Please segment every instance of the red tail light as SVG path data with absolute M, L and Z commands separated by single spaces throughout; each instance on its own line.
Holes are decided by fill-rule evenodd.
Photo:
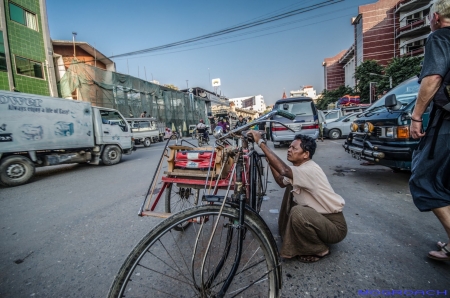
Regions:
M 302 126 L 302 129 L 318 129 L 319 127 L 319 125 L 318 124 L 314 124 L 312 125 L 308 125 Z
M 273 126 L 272 129 L 272 131 L 284 131 L 289 130 L 285 127 L 281 126 Z

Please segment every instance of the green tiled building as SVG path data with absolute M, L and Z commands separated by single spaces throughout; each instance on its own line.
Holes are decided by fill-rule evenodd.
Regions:
M 0 90 L 5 90 L 51 96 L 57 97 L 57 93 L 53 61 L 53 52 L 49 34 L 47 19 L 45 0 L 0 0 Z

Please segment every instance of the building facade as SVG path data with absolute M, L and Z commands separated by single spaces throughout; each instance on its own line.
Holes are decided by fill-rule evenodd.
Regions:
M 313 87 L 314 86 L 308 85 L 307 86 L 303 86 L 301 89 L 297 90 L 290 91 L 290 97 L 309 97 L 313 99 L 313 100 L 317 99 L 316 89 L 315 91 Z
M 251 110 L 261 113 L 265 111 L 266 110 L 266 106 L 263 95 L 257 95 L 255 96 L 246 97 L 234 98 L 230 98 L 229 101 L 234 103 L 236 108 L 240 109 L 244 109 Z
M 354 44 L 341 56 L 342 52 L 332 58 L 325 58 L 323 63 L 324 69 L 324 84 L 328 90 L 332 90 L 342 85 L 348 86 L 353 88 L 356 84 L 354 76 L 356 67 L 366 60 L 376 60 L 380 65 L 385 66 L 395 57 L 414 56 L 420 56 L 424 54 L 424 48 L 426 40 L 430 32 L 428 16 L 432 2 L 431 0 L 380 0 L 375 3 L 364 5 L 358 7 L 358 15 L 350 20 L 353 26 Z M 344 77 L 342 84 L 338 78 L 343 75 Z M 339 61 L 336 63 L 334 58 L 340 56 Z
M 338 61 L 343 57 L 347 50 L 343 50 L 335 56 L 329 58 L 325 58 L 322 64 L 324 68 L 324 80 L 325 78 L 324 87 L 327 90 L 333 90 L 344 84 L 345 80 L 345 74 L 342 66 Z
M 53 60 L 53 51 L 50 39 L 48 26 L 45 0 L 0 0 L 0 89 L 5 90 L 51 96 L 58 97 L 57 91 Z

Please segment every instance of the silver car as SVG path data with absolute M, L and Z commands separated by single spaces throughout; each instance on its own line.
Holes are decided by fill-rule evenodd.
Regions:
M 347 136 L 350 132 L 350 126 L 353 121 L 357 118 L 357 116 L 361 114 L 361 112 L 356 112 L 358 113 L 354 113 L 347 115 L 343 116 L 332 122 L 326 122 L 324 129 L 324 136 L 328 137 L 331 139 L 339 139 L 339 138 Z
M 278 100 L 275 104 L 273 109 L 280 109 L 296 115 L 295 120 L 290 120 L 281 116 L 273 116 L 273 120 L 279 121 L 287 126 L 294 131 L 294 132 L 279 124 L 271 123 L 271 137 L 275 147 L 278 147 L 282 144 L 289 144 L 293 141 L 296 134 L 302 134 L 307 135 L 317 140 L 319 134 L 318 111 L 312 99 L 308 97 L 297 97 L 295 98 L 290 98 Z

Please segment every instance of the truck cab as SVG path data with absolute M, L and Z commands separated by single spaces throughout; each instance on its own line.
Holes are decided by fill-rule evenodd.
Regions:
M 397 170 L 410 170 L 411 166 L 412 154 L 420 141 L 411 138 L 409 128 L 411 121 L 411 115 L 414 108 L 420 85 L 416 76 L 400 84 L 389 92 L 376 102 L 351 123 L 351 131 L 346 141 L 343 145 L 344 149 L 355 158 L 361 160 L 365 160 Z M 423 124 L 425 129 L 429 119 L 430 106 L 423 116 Z

